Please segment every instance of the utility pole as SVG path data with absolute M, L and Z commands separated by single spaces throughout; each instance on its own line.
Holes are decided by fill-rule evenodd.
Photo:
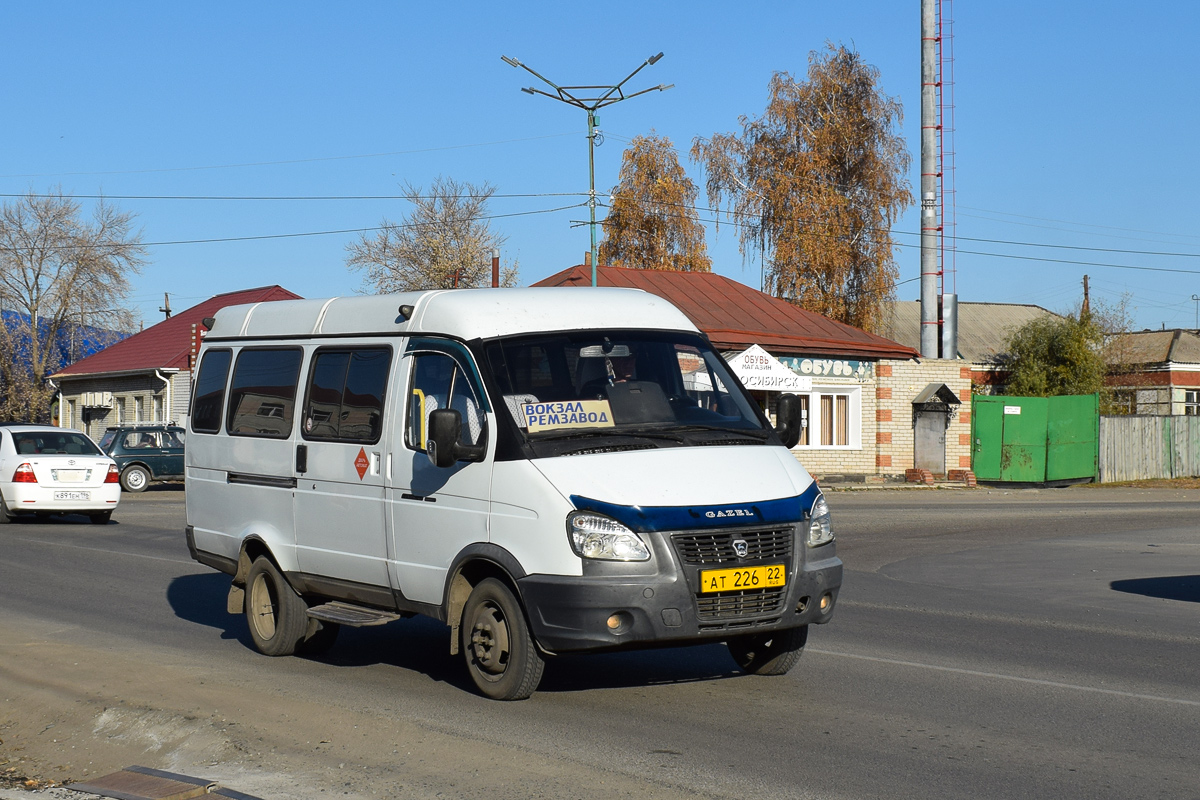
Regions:
M 1198 331 L 1200 331 L 1200 296 L 1193 294 L 1191 297 L 1192 300 L 1196 302 L 1196 321 L 1195 326 Z
M 1085 274 L 1083 277 L 1083 298 L 1080 317 L 1081 321 L 1090 315 L 1089 279 L 1089 276 Z
M 594 148 L 604 140 L 598 126 L 598 109 L 653 91 L 664 91 L 675 86 L 662 84 L 627 95 L 623 94 L 622 87 L 646 66 L 654 64 L 664 56 L 660 53 L 650 57 L 624 79 L 615 85 L 558 86 L 517 59 L 502 55 L 501 59 L 512 67 L 524 69 L 552 88 L 554 94 L 532 87 L 522 88 L 523 92 L 533 95 L 539 94 L 578 107 L 588 112 L 589 170 L 589 189 L 588 202 L 590 214 L 592 286 L 597 286 L 597 261 L 596 204 L 594 157 Z
M 164 291 L 164 306 L 160 307 L 159 311 L 165 314 L 165 319 L 169 319 L 171 317 L 172 311 L 169 304 L 169 294 Z
M 939 349 L 938 270 L 937 246 L 938 230 L 937 203 L 937 162 L 935 94 L 936 84 L 935 72 L 936 64 L 935 45 L 936 41 L 935 0 L 921 0 L 921 98 L 920 257 L 920 351 L 923 358 L 937 358 Z

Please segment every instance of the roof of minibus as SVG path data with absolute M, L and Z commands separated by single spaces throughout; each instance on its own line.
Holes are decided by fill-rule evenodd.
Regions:
M 209 338 L 239 338 L 366 335 L 384 333 L 407 334 L 423 333 L 448 335 L 466 340 L 534 332 L 588 329 L 646 329 L 698 331 L 691 321 L 668 301 L 641 290 L 618 288 L 508 288 L 494 289 L 444 290 L 386 295 L 281 301 L 226 307 L 218 311 Z M 401 312 L 401 306 L 413 306 L 408 320 Z

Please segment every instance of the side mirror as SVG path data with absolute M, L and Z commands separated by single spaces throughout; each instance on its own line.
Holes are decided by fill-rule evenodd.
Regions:
M 440 409 L 430 412 L 426 442 L 426 451 L 431 463 L 440 468 L 451 468 L 459 461 L 482 461 L 487 447 L 483 444 L 474 446 L 462 445 L 459 441 L 462 429 L 462 418 L 460 412 L 454 409 Z
M 801 434 L 801 405 L 800 398 L 793 394 L 785 393 L 778 398 L 776 416 L 777 420 L 775 430 L 785 446 L 791 449 L 798 444 Z

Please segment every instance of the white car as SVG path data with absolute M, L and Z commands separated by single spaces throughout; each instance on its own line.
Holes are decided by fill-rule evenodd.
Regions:
M 7 423 L 0 426 L 0 524 L 31 515 L 78 513 L 88 516 L 93 524 L 106 524 L 120 500 L 120 475 L 114 460 L 103 453 L 96 443 L 81 432 L 45 425 Z

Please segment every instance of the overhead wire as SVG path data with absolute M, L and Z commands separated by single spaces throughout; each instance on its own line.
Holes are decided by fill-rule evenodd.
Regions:
M 187 172 L 269 166 L 279 166 L 299 164 L 365 159 L 456 150 L 541 140 L 577 135 L 578 132 L 571 132 L 475 143 L 375 153 L 256 162 L 133 170 L 86 171 L 47 173 L 33 173 L 0 175 L 0 178 L 20 178 L 151 174 L 178 172 Z

